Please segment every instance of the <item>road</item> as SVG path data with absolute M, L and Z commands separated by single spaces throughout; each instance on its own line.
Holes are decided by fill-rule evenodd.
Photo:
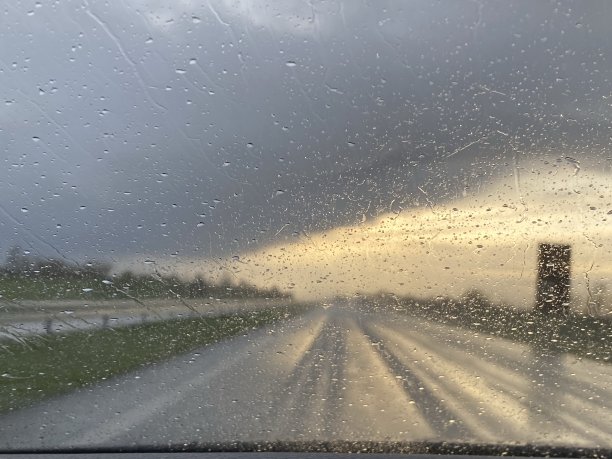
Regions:
M 202 316 L 209 317 L 258 310 L 287 304 L 287 299 L 267 299 L 263 298 L 251 299 L 244 298 L 208 299 L 144 299 L 138 303 L 129 299 L 105 300 L 27 300 L 0 305 L 0 340 L 15 340 L 32 334 L 63 333 L 109 326 L 114 328 L 148 322 L 159 321 L 190 316 Z
M 536 443 L 612 447 L 612 366 L 566 356 L 537 356 L 528 346 L 399 314 L 363 312 L 335 307 L 315 310 L 304 316 L 185 354 L 173 359 L 0 417 L 0 448 L 50 448 L 131 445 L 178 445 L 194 442 L 336 440 L 410 441 L 429 440 Z

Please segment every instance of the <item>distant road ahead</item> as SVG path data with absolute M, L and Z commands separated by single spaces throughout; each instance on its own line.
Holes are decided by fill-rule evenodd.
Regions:
M 78 446 L 161 445 L 206 442 L 277 440 L 432 440 L 537 443 L 612 447 L 612 365 L 577 360 L 570 356 L 536 356 L 527 346 L 402 315 L 359 312 L 331 307 L 189 353 L 157 365 L 0 417 L 0 448 L 40 448 Z

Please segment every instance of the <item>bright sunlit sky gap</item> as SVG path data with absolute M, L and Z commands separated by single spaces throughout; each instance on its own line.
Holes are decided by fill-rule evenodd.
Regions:
M 516 187 L 514 172 L 483 186 L 481 192 L 439 205 L 419 207 L 387 214 L 354 226 L 339 227 L 331 231 L 302 236 L 296 242 L 288 241 L 243 255 L 239 260 L 224 260 L 223 267 L 239 278 L 261 285 L 275 284 L 295 292 L 299 297 L 306 298 L 384 291 L 404 295 L 426 296 L 446 294 L 458 296 L 475 287 L 494 299 L 522 306 L 532 306 L 535 290 L 535 277 L 538 242 L 571 243 L 573 250 L 573 289 L 581 300 L 607 283 L 612 274 L 612 267 L 609 262 L 612 243 L 610 179 L 609 172 L 579 169 L 551 158 L 520 165 L 520 188 Z M 215 267 L 212 272 L 225 272 Z

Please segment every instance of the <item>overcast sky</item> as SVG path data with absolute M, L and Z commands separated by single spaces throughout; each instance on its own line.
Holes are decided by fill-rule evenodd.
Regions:
M 608 31 L 612 13 L 610 2 L 406 1 L 345 2 L 267 1 L 92 1 L 5 2 L 0 11 L 0 247 L 4 253 L 15 243 L 38 254 L 80 260 L 91 257 L 118 261 L 225 256 L 256 250 L 268 244 L 374 218 L 380 214 L 463 198 L 466 191 L 505 173 L 509 163 L 544 154 L 600 171 L 609 166 L 612 34 Z

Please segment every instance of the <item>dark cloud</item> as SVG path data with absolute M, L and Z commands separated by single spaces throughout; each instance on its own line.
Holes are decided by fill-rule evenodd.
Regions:
M 0 36 L 0 140 L 3 148 L 1 225 L 4 251 L 15 242 L 45 254 L 79 258 L 90 256 L 118 259 L 177 254 L 188 257 L 227 254 L 301 232 L 331 227 L 431 200 L 449 200 L 517 156 L 555 150 L 576 156 L 598 154 L 607 158 L 610 112 L 609 3 L 457 2 L 352 2 L 327 4 L 283 2 L 277 6 L 179 2 L 170 9 L 156 2 L 127 1 L 106 6 L 97 2 L 4 6 Z

